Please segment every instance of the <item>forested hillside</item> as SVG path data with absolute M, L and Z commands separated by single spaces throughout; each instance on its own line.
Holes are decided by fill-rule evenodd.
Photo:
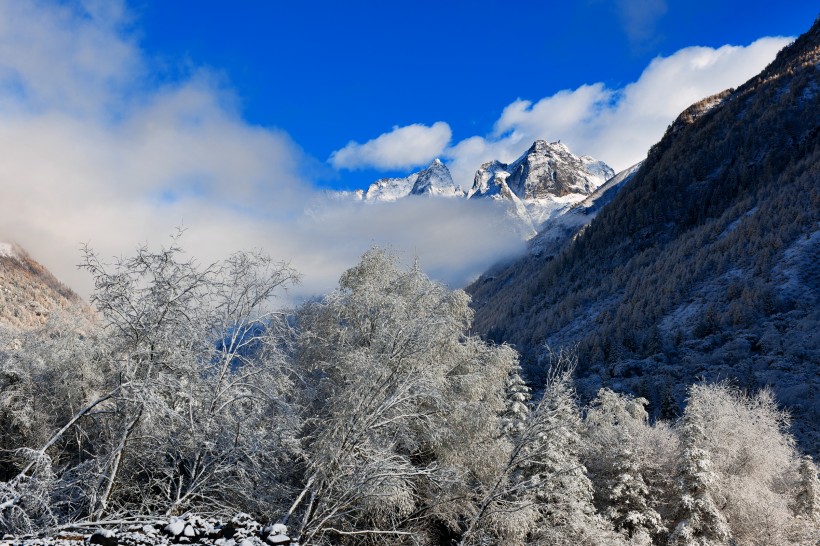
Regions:
M 88 311 L 84 303 L 72 290 L 60 282 L 44 267 L 29 256 L 19 245 L 0 242 L 0 329 L 25 330 L 41 326 L 47 321 L 50 315 L 61 312 Z
M 477 281 L 469 288 L 476 311 L 475 329 L 490 339 L 511 343 L 526 355 L 525 363 L 536 382 L 539 374 L 538 356 L 545 344 L 556 347 L 577 345 L 580 356 L 579 378 L 583 396 L 592 397 L 599 386 L 608 385 L 646 396 L 655 415 L 676 416 L 685 393 L 685 385 L 698 377 L 730 379 L 746 390 L 769 384 L 797 417 L 795 427 L 807 449 L 818 450 L 817 424 L 820 412 L 820 164 L 820 20 L 759 75 L 740 87 L 699 102 L 680 115 L 661 141 L 652 148 L 640 170 L 609 205 L 555 257 L 530 255 Z

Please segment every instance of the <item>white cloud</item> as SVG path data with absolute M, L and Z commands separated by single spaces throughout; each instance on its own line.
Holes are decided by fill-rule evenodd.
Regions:
M 490 135 L 469 137 L 456 143 L 445 152 L 456 184 L 469 185 L 479 163 L 493 159 L 508 161 L 518 156 L 536 139 L 563 140 L 575 153 L 589 155 L 606 162 L 619 171 L 644 158 L 649 148 L 662 137 L 666 128 L 685 108 L 701 99 L 730 87 L 736 87 L 761 71 L 791 39 L 780 37 L 766 37 L 744 47 L 726 45 L 719 48 L 697 47 L 684 48 L 670 56 L 655 58 L 636 81 L 618 89 L 610 89 L 601 83 L 585 85 L 573 90 L 565 90 L 534 102 L 520 99 L 506 106 Z
M 523 251 L 524 245 L 518 226 L 505 209 L 489 201 L 418 197 L 411 197 L 390 203 L 365 203 L 353 201 L 333 201 L 317 197 L 310 208 L 310 213 L 301 217 L 296 225 L 300 238 L 293 258 L 298 262 L 310 263 L 306 268 L 312 272 L 325 272 L 324 285 L 337 280 L 339 272 L 353 265 L 358 257 L 369 247 L 375 245 L 392 248 L 407 262 L 418 256 L 422 267 L 428 274 L 454 287 L 463 286 L 499 260 L 509 258 Z M 321 252 L 312 247 L 319 244 Z
M 425 164 L 438 157 L 449 143 L 452 135 L 449 124 L 439 121 L 428 127 L 422 124 L 415 124 L 402 127 L 395 126 L 392 130 L 362 144 L 351 141 L 344 147 L 332 153 L 330 159 L 331 164 L 338 169 L 353 169 L 371 167 L 382 169 L 399 169 L 415 167 Z
M 86 12 L 74 2 L 65 5 L 0 1 L 0 240 L 15 240 L 63 280 L 86 296 L 91 290 L 90 278 L 77 268 L 80 243 L 87 242 L 104 257 L 127 254 L 139 244 L 162 245 L 179 225 L 188 228 L 182 244 L 202 262 L 211 262 L 239 249 L 262 248 L 278 259 L 289 260 L 305 277 L 296 293 L 310 295 L 331 290 L 343 270 L 354 265 L 362 252 L 375 243 L 390 244 L 408 260 L 418 252 L 423 267 L 443 280 L 459 286 L 503 255 L 520 250 L 520 238 L 506 226 L 504 217 L 473 204 L 453 204 L 422 199 L 393 206 L 376 206 L 324 199 L 303 173 L 322 163 L 305 155 L 285 132 L 249 125 L 238 113 L 232 93 L 207 71 L 197 71 L 182 81 L 152 86 L 150 62 L 127 32 L 128 15 L 122 4 L 105 2 Z M 417 152 L 425 161 L 449 142 L 450 128 L 441 122 L 429 128 L 399 130 L 400 135 L 413 130 L 430 140 L 429 152 Z M 397 144 L 388 138 L 383 151 Z

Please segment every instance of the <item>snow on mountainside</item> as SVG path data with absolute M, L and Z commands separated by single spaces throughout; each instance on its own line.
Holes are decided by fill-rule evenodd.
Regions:
M 409 195 L 418 177 L 418 173 L 414 173 L 405 178 L 384 178 L 375 182 L 364 192 L 359 194 L 361 199 L 367 202 L 392 202 Z
M 468 194 L 469 198 L 491 198 L 511 201 L 517 216 L 537 229 L 547 220 L 560 216 L 576 204 L 582 201 L 615 174 L 609 166 L 588 156 L 577 157 L 561 142 L 548 143 L 538 139 L 523 155 L 510 164 L 494 161 L 483 164 L 476 173 L 473 186 Z
M 15 257 L 16 255 L 14 251 L 14 245 L 10 244 L 11 243 L 0 242 L 0 258 L 7 257 Z
M 367 202 L 391 202 L 409 195 L 423 195 L 449 197 L 463 197 L 464 193 L 461 188 L 455 185 L 449 170 L 439 159 L 435 159 L 427 168 L 417 173 L 412 174 L 405 178 L 387 178 L 381 179 L 370 185 L 367 191 L 360 194 L 362 199 Z
M 509 164 L 493 161 L 482 165 L 476 174 L 473 187 L 469 193 L 469 197 L 490 197 L 504 193 L 505 188 L 523 200 L 563 197 L 573 194 L 580 195 L 588 195 L 604 183 L 615 174 L 609 166 L 588 156 L 577 157 L 561 142 L 548 143 L 538 139 L 521 157 Z

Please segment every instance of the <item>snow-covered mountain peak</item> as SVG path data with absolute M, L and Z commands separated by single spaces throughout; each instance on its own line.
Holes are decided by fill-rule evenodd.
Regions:
M 548 142 L 545 140 L 540 139 L 534 141 L 531 147 L 529 148 L 528 153 L 547 153 L 551 150 L 557 152 L 571 154 L 570 149 L 563 143 L 560 140 L 555 142 Z
M 405 178 L 384 178 L 373 183 L 363 195 L 362 199 L 367 202 L 391 202 L 409 195 L 422 195 L 452 197 L 464 197 L 464 192 L 454 184 L 450 171 L 440 159 L 436 158 L 424 169 Z
M 509 164 L 496 160 L 483 163 L 476 173 L 472 187 L 468 193 L 456 186 L 448 168 L 440 159 L 435 159 L 424 169 L 403 178 L 383 178 L 370 185 L 367 191 L 353 198 L 367 202 L 392 202 L 413 195 L 455 198 L 490 198 L 508 206 L 510 214 L 522 222 L 527 233 L 533 236 L 543 222 L 559 216 L 591 195 L 616 173 L 607 165 L 589 156 L 576 156 L 560 141 L 550 143 L 545 140 L 536 140 L 519 158 Z M 344 198 L 348 198 L 353 194 L 345 193 Z
M 589 156 L 576 157 L 566 145 L 559 141 L 550 143 L 544 140 L 536 140 L 523 155 L 509 164 L 493 161 L 483 164 L 476 173 L 473 185 L 467 197 L 511 201 L 517 216 L 537 227 L 544 221 L 559 215 L 586 198 L 616 173 L 607 165 Z
M 410 193 L 413 195 L 423 195 L 455 197 L 463 197 L 463 192 L 454 183 L 450 171 L 437 157 L 427 168 L 419 172 L 416 180 Z
M 502 182 L 521 200 L 563 198 L 573 194 L 588 195 L 600 186 L 615 173 L 609 166 L 588 156 L 579 157 L 574 155 L 564 143 L 558 142 L 549 143 L 543 140 L 536 140 L 523 155 L 508 165 L 497 161 L 484 164 L 477 172 L 470 193 L 471 197 L 494 197 L 503 193 Z

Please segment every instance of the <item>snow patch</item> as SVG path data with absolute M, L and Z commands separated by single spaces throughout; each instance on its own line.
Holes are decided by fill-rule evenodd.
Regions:
M 14 249 L 14 245 L 10 243 L 0 242 L 0 257 L 8 257 L 17 258 L 18 256 Z
M 774 270 L 781 275 L 782 281 L 778 287 L 782 295 L 794 300 L 801 300 L 808 303 L 820 300 L 820 267 L 817 262 L 817 256 L 820 249 L 820 229 L 800 238 L 785 251 L 782 262 Z

